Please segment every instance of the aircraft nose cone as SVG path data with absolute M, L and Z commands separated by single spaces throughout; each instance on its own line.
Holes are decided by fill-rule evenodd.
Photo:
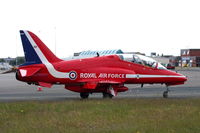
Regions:
M 180 76 L 179 79 L 180 81 L 185 82 L 187 81 L 187 77 L 181 74 L 178 75 Z
M 186 82 L 187 81 L 187 77 L 185 76 L 182 77 L 183 82 Z

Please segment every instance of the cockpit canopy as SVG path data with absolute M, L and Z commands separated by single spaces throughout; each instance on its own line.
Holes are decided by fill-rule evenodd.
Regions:
M 159 69 L 166 69 L 165 67 L 155 60 L 151 58 L 141 55 L 137 54 L 118 54 L 118 55 L 122 60 L 135 63 L 144 65 L 145 66 L 146 66 Z

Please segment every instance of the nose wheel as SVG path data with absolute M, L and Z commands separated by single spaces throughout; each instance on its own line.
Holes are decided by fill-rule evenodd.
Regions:
M 164 91 L 163 94 L 163 98 L 168 98 L 168 91 Z
M 163 92 L 163 98 L 168 98 L 168 92 L 170 91 L 168 87 L 169 86 L 165 86 L 167 87 L 167 90 Z

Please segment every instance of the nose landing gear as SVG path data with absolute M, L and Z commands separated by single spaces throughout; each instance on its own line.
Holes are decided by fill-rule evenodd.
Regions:
M 167 90 L 163 92 L 163 98 L 168 98 L 168 92 L 170 91 L 167 85 L 166 86 Z

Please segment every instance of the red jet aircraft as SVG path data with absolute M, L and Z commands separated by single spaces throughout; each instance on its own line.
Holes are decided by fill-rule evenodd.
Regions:
M 168 86 L 172 85 L 176 85 L 183 84 L 187 79 L 184 75 L 168 70 L 163 66 L 161 64 L 150 58 L 145 56 L 134 54 L 126 54 L 103 56 L 99 56 L 90 58 L 71 60 L 66 61 L 61 59 L 57 58 L 45 44 L 33 33 L 29 31 L 21 30 L 20 33 L 26 62 L 18 67 L 16 74 L 16 79 L 25 82 L 29 84 L 34 84 L 38 86 L 46 87 L 50 87 L 54 84 L 65 85 L 65 88 L 72 91 L 80 93 L 81 98 L 88 98 L 89 94 L 94 93 L 102 93 L 104 98 L 107 97 L 111 98 L 117 95 L 118 92 L 123 92 L 129 89 L 124 84 L 141 84 L 142 87 L 144 83 L 145 84 L 166 84 L 167 88 L 163 93 L 163 97 L 168 98 Z

